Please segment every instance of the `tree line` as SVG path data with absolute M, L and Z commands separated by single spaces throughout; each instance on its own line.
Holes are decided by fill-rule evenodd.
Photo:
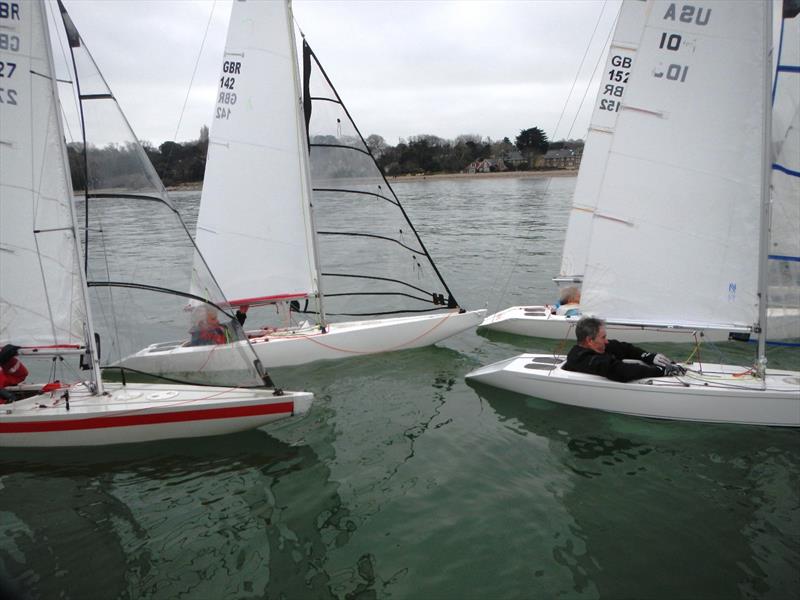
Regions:
M 537 158 L 551 149 L 582 146 L 581 140 L 565 140 L 550 142 L 541 127 L 520 130 L 513 143 L 507 136 L 498 142 L 475 134 L 460 135 L 454 140 L 447 140 L 434 135 L 424 134 L 400 140 L 396 146 L 389 145 L 382 136 L 374 134 L 365 139 L 367 146 L 384 172 L 390 176 L 413 174 L 456 173 L 465 171 L 471 164 L 484 159 L 493 159 L 508 170 L 534 170 Z M 69 144 L 68 154 L 75 189 L 84 189 L 87 172 L 90 179 L 90 189 L 135 188 L 148 183 L 136 180 L 143 178 L 141 166 L 144 158 L 138 145 L 131 143 L 111 145 L 103 148 L 89 147 L 85 154 L 80 144 Z M 203 181 L 208 145 L 208 128 L 203 126 L 198 140 L 182 143 L 167 141 L 156 147 L 145 142 L 141 145 L 164 185 L 172 186 Z

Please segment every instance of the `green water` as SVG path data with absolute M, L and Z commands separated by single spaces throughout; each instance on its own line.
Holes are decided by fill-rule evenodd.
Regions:
M 521 352 L 553 348 L 547 341 L 467 332 L 434 347 L 271 372 L 280 386 L 313 390 L 316 401 L 307 417 L 234 436 L 97 449 L 0 452 L 0 572 L 8 588 L 32 598 L 476 598 L 796 598 L 800 592 L 800 431 L 781 429 L 654 421 L 572 408 L 465 384 L 463 375 L 478 366 Z M 551 301 L 573 179 L 504 179 L 471 181 L 420 181 L 396 187 L 460 303 L 471 308 L 489 304 L 490 311 L 521 302 Z M 749 359 L 754 348 L 746 344 L 719 344 L 705 352 L 739 360 Z M 800 369 L 800 352 L 779 347 L 770 353 L 770 365 Z M 688 354 L 690 347 L 662 345 L 672 355 Z M 182 210 L 191 211 L 195 196 L 181 198 Z

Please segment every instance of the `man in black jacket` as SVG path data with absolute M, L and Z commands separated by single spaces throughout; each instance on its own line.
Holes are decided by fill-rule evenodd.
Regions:
M 679 375 L 685 373 L 685 369 L 678 365 L 662 354 L 648 352 L 629 343 L 607 339 L 605 323 L 600 319 L 585 316 L 576 325 L 577 344 L 569 351 L 566 362 L 563 366 L 564 370 L 600 375 L 619 382 L 625 382 L 643 378 Z M 637 362 L 624 362 L 630 359 Z

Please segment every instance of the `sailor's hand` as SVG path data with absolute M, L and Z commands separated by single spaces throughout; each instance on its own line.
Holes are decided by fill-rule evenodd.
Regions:
M 682 366 L 674 363 L 670 363 L 670 364 L 664 367 L 660 367 L 663 369 L 665 376 L 680 376 L 686 374 L 686 369 Z
M 663 354 L 657 353 L 654 357 L 652 363 L 654 365 L 665 369 L 674 364 L 672 360 Z
M 663 369 L 672 364 L 673 364 L 673 361 L 664 355 L 660 353 L 647 352 L 641 355 L 640 359 L 647 364 L 657 366 Z

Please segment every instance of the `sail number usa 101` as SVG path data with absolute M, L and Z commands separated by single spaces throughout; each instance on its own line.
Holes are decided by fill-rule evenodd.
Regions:
M 677 22 L 704 27 L 708 25 L 713 9 L 690 4 L 670 3 L 662 19 L 664 21 L 672 23 Z M 653 69 L 653 78 L 682 83 L 686 81 L 689 71 L 689 65 L 672 62 L 668 64 L 660 63 Z M 686 43 L 682 35 L 677 33 L 661 32 L 658 41 L 658 50 L 666 53 L 679 52 L 683 46 L 694 46 L 693 42 Z
M 237 103 L 236 84 L 236 77 L 242 73 L 242 60 L 233 61 L 225 60 L 223 66 L 223 72 L 220 78 L 220 83 L 215 116 L 216 119 L 229 119 L 232 113 L 232 107 Z
M 17 105 L 17 90 L 11 87 L 12 80 L 17 69 L 17 63 L 6 59 L 0 61 L 0 104 L 13 106 Z M 0 51 L 7 53 L 18 53 L 21 45 L 19 36 L 15 34 L 0 30 Z M 0 0 L 0 20 L 16 21 L 20 21 L 20 4 L 17 2 L 11 2 Z M 0 27 L 1 30 L 6 27 Z

